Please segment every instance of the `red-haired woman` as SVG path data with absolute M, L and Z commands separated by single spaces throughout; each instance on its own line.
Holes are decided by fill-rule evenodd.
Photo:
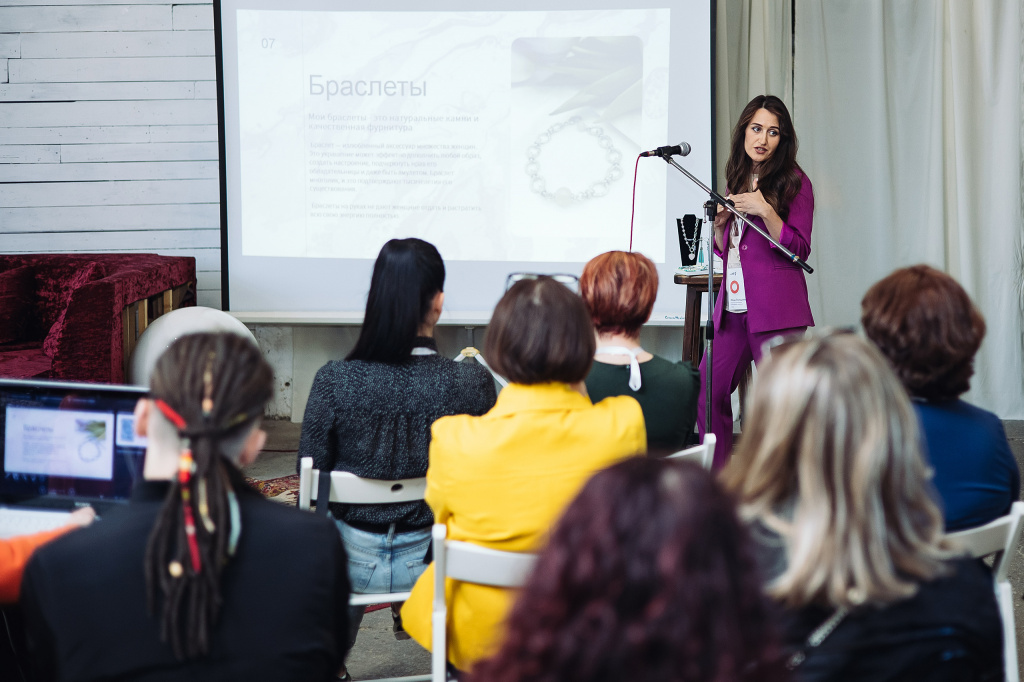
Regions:
M 694 465 L 655 458 L 632 458 L 599 472 L 586 485 L 558 523 L 508 619 L 502 647 L 495 656 L 478 664 L 472 671 L 472 682 L 704 682 L 773 681 L 787 679 L 772 632 L 771 617 L 745 529 L 735 514 L 731 500 L 706 473 Z
M 715 328 L 711 430 L 717 437 L 715 468 L 723 467 L 731 454 L 733 425 L 731 396 L 752 360 L 760 361 L 762 344 L 777 335 L 800 333 L 814 324 L 803 272 L 759 234 L 754 234 L 722 208 L 715 221 L 715 250 L 724 260 L 725 280 L 714 311 Z M 730 155 L 726 167 L 727 187 L 737 210 L 802 259 L 809 257 L 814 203 L 811 183 L 796 162 L 798 143 L 790 115 L 784 103 L 777 96 L 765 95 L 753 98 L 744 109 L 733 132 Z M 698 401 L 698 426 L 703 437 L 705 427 L 705 400 Z M 704 385 L 706 359 L 701 364 L 701 380 Z
M 640 253 L 612 251 L 596 256 L 584 268 L 579 284 L 581 294 L 597 333 L 597 348 L 594 363 L 586 379 L 587 392 L 595 403 L 609 396 L 628 395 L 638 400 L 644 414 L 649 452 L 669 454 L 685 447 L 695 424 L 700 375 L 689 362 L 677 364 L 645 351 L 640 344 L 641 327 L 649 320 L 657 294 L 658 276 L 654 263 Z
M 966 292 L 952 277 L 925 264 L 897 270 L 871 287 L 862 301 L 862 323 L 866 334 L 884 354 L 912 398 L 922 429 L 928 458 L 935 472 L 933 482 L 941 498 L 947 531 L 979 526 L 1007 513 L 1011 504 L 1019 498 L 1020 480 L 1017 464 L 998 416 L 959 399 L 969 389 L 974 359 L 987 329 L 983 318 Z

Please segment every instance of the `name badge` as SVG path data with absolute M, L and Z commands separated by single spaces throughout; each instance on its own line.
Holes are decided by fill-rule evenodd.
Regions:
M 746 312 L 747 308 L 743 273 L 742 268 L 739 264 L 733 265 L 731 262 L 727 268 L 726 278 L 727 298 L 727 310 L 731 312 Z

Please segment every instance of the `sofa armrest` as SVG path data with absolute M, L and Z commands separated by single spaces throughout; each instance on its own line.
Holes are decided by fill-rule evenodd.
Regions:
M 152 254 L 132 254 L 131 260 L 106 277 L 85 284 L 73 292 L 62 318 L 53 326 L 47 339 L 47 346 L 53 350 L 53 377 L 63 379 L 112 383 L 123 383 L 125 379 L 125 309 L 138 302 L 195 281 L 195 259 L 190 257 L 165 257 Z M 112 257 L 124 261 L 124 256 L 118 254 Z

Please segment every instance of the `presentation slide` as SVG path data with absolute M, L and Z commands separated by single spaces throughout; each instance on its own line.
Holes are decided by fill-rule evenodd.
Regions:
M 7 406 L 6 411 L 4 473 L 11 473 L 108 480 L 112 478 L 113 470 L 115 417 L 113 413 Z
M 641 159 L 634 192 L 634 166 L 639 152 L 687 140 L 695 151 L 684 163 L 705 181 L 711 181 L 710 18 L 706 2 L 678 0 L 661 7 L 633 8 L 566 2 L 507 9 L 485 3 L 352 3 L 339 11 L 335 3 L 225 0 L 219 8 L 225 122 L 229 307 L 236 311 L 362 311 L 373 261 L 387 239 L 415 236 L 436 244 L 447 264 L 446 309 L 458 315 L 489 315 L 509 272 L 580 272 L 585 261 L 606 250 L 634 248 L 658 263 L 668 310 L 681 310 L 683 295 L 672 289 L 671 276 L 679 263 L 674 219 L 701 211 L 702 194 L 658 158 Z

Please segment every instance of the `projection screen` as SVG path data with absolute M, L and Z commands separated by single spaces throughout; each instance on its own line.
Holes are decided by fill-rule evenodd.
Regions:
M 678 161 L 707 184 L 713 183 L 712 4 L 702 0 L 675 0 L 656 6 L 627 5 L 603 0 L 518 3 L 390 0 L 333 2 L 318 0 L 224 0 L 215 4 L 221 105 L 224 306 L 235 312 L 335 312 L 355 317 L 363 311 L 374 258 L 388 238 L 418 237 L 436 244 L 447 265 L 446 315 L 486 322 L 511 272 L 580 273 L 585 262 L 602 251 L 634 248 L 657 262 L 661 280 L 655 319 L 681 321 L 684 296 L 671 279 L 680 262 L 675 220 L 690 212 L 699 215 L 706 196 L 657 157 L 637 160 L 638 152 L 687 141 L 693 152 Z

